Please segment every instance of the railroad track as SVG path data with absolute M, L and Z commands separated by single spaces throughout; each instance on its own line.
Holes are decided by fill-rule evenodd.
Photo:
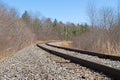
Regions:
M 120 61 L 120 57 L 118 56 L 109 55 L 100 53 L 98 53 L 87 51 L 76 49 L 64 47 L 60 46 L 54 45 L 54 43 L 46 43 L 46 45 L 58 48 L 67 50 L 76 52 L 84 54 L 92 55 L 93 56 L 97 56 L 101 58 L 107 59 L 116 60 Z
M 96 53 L 84 51 L 79 50 L 75 49 L 67 48 L 62 47 L 53 45 L 53 44 L 48 43 L 46 44 L 37 44 L 37 46 L 51 53 L 64 58 L 70 60 L 72 62 L 77 63 L 79 64 L 87 67 L 101 72 L 115 79 L 119 79 L 118 80 L 120 79 L 120 57 L 107 55 Z

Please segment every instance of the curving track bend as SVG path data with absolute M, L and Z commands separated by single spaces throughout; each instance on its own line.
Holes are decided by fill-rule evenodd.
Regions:
M 46 43 L 48 44 L 40 44 L 36 45 L 43 49 L 51 53 L 64 58 L 70 60 L 72 62 L 77 63 L 79 64 L 95 70 L 103 73 L 107 75 L 108 76 L 112 77 L 113 79 L 117 79 L 119 80 L 120 78 L 120 62 L 118 56 L 115 61 L 115 56 L 114 58 L 109 56 L 108 55 L 108 59 L 106 54 L 105 56 L 107 57 L 103 58 L 105 57 L 100 57 L 98 54 L 98 57 L 96 52 L 96 55 L 94 55 L 88 54 L 91 52 L 85 53 L 87 54 L 81 53 L 80 52 L 73 50 L 73 52 L 70 48 L 70 51 L 68 47 L 67 50 L 62 47 L 56 46 L 50 43 Z

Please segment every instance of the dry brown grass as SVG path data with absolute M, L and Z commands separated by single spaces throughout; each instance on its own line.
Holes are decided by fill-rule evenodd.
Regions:
M 52 42 L 59 42 L 61 40 L 39 40 L 34 42 L 37 44 L 42 44 Z
M 63 41 L 57 45 L 59 45 L 59 46 L 71 48 L 72 46 L 72 42 L 70 41 Z
M 114 30 L 114 29 L 110 31 L 101 29 L 97 29 L 96 31 L 96 29 L 92 29 L 92 31 L 84 33 L 82 35 L 75 37 L 74 37 L 72 41 L 73 41 L 73 47 L 76 47 L 82 50 L 93 51 L 91 52 L 96 52 L 104 54 L 119 56 L 120 56 L 120 41 L 119 43 L 120 39 L 119 36 L 120 34 L 115 30 L 119 30 L 117 29 Z M 118 27 L 119 29 L 119 26 Z M 117 33 L 119 34 L 116 34 Z
M 12 49 L 13 50 L 4 51 L 0 53 L 0 63 L 13 55 L 18 51 L 30 45 L 30 42 L 26 42 L 28 43 L 23 43 L 20 47 Z
M 3 53 L 5 54 L 1 53 L 0 54 L 0 63 L 6 59 L 13 55 L 14 52 L 10 52 L 8 53 Z

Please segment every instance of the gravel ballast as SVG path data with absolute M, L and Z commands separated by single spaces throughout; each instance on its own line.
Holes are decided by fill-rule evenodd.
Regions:
M 39 48 L 35 45 L 32 45 L 28 47 L 23 49 L 16 53 L 12 56 L 4 61 L 0 64 L 0 80 L 111 80 L 111 79 L 102 74 L 89 69 L 85 67 L 83 67 L 77 64 L 72 63 L 68 60 L 66 60 L 62 58 L 56 56 L 48 53 L 45 51 Z

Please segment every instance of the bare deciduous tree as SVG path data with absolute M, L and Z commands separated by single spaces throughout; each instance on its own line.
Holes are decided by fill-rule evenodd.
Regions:
M 96 24 L 97 16 L 96 18 L 97 12 L 97 8 L 96 10 L 95 2 L 90 3 L 92 2 L 88 3 L 87 9 L 87 13 L 92 27 L 94 27 Z

